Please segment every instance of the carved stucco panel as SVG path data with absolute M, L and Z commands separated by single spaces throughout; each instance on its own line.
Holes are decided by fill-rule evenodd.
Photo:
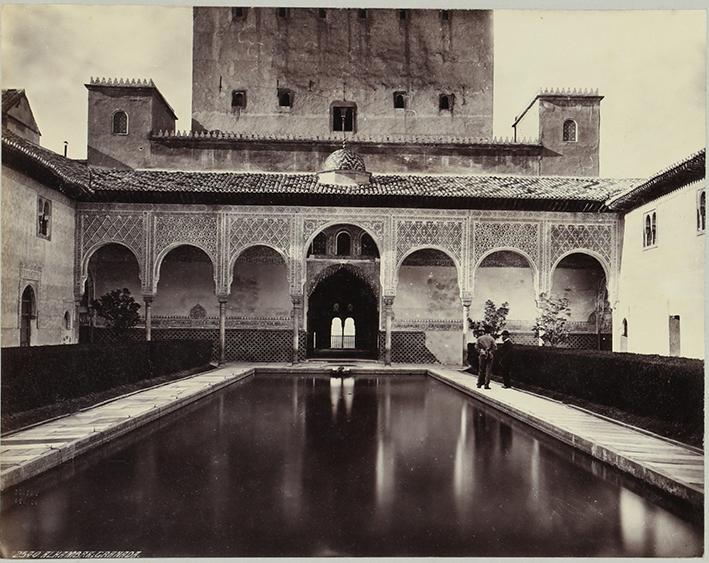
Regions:
M 396 264 L 413 248 L 422 247 L 438 247 L 447 251 L 461 264 L 463 237 L 463 220 L 427 219 L 401 219 L 397 221 L 396 230 Z
M 614 252 L 614 225 L 608 224 L 591 225 L 587 224 L 552 224 L 550 230 L 550 243 L 551 249 L 550 260 L 553 265 L 559 257 L 572 250 L 581 249 L 589 250 L 599 255 L 604 261 L 604 266 L 613 274 L 612 268 Z
M 477 262 L 484 254 L 498 248 L 505 248 L 518 249 L 528 256 L 534 263 L 533 265 L 538 268 L 540 263 L 540 223 L 506 222 L 493 222 L 483 221 L 477 223 L 475 227 L 474 255 Z
M 142 213 L 113 213 L 109 214 L 85 214 L 82 224 L 82 247 L 85 253 L 97 244 L 108 242 L 120 242 L 129 247 L 135 254 L 142 267 L 145 254 L 143 241 L 144 233 L 144 218 Z
M 166 248 L 180 244 L 189 244 L 199 247 L 209 255 L 216 267 L 218 227 L 218 218 L 216 214 L 200 213 L 171 213 L 173 214 L 155 215 L 154 240 L 155 256 L 159 256 Z
M 233 261 L 238 253 L 248 246 L 260 244 L 265 244 L 277 248 L 285 256 L 289 256 L 290 246 L 291 221 L 288 217 L 280 216 L 258 216 L 237 214 L 230 214 L 228 222 L 230 261 Z

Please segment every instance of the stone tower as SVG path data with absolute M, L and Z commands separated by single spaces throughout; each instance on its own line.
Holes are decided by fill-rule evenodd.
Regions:
M 343 130 L 361 135 L 433 136 L 438 135 L 480 138 L 492 137 L 493 85 L 492 11 L 446 10 L 194 7 L 194 20 L 192 113 L 194 130 L 241 132 L 261 136 L 284 133 L 302 137 L 328 136 Z

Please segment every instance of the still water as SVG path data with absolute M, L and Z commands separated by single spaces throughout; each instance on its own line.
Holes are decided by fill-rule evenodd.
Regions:
M 482 405 L 443 384 L 423 376 L 346 378 L 255 376 L 234 385 L 145 430 L 134 433 L 109 446 L 30 481 L 3 496 L 0 522 L 3 556 L 17 550 L 140 550 L 144 556 L 683 556 L 702 554 L 702 516 L 644 489 L 638 483 Z

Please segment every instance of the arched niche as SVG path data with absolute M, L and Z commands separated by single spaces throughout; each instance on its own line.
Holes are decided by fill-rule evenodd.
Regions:
M 458 269 L 453 259 L 440 249 L 424 248 L 412 252 L 403 259 L 397 271 L 397 287 L 393 310 L 396 321 L 412 321 L 435 320 L 441 321 L 461 319 L 461 311 L 460 288 L 458 280 Z
M 498 250 L 491 252 L 484 256 L 477 266 L 474 273 L 473 297 L 470 309 L 470 319 L 475 320 L 483 320 L 485 301 L 492 300 L 498 308 L 505 302 L 509 303 L 508 321 L 512 324 L 530 330 L 538 313 L 536 304 L 537 294 L 535 283 L 535 271 L 530 260 L 520 252 L 509 250 Z
M 241 317 L 281 317 L 290 315 L 291 303 L 289 289 L 288 268 L 283 256 L 277 250 L 265 245 L 257 245 L 246 248 L 238 255 L 232 267 L 232 280 L 231 289 L 227 306 L 228 316 Z
M 559 298 L 564 297 L 568 299 L 571 313 L 570 320 L 577 324 L 580 330 L 593 333 L 599 331 L 603 333 L 610 332 L 611 316 L 610 305 L 608 301 L 608 283 L 606 271 L 601 261 L 589 253 L 579 252 L 573 252 L 561 258 L 556 264 L 552 272 L 551 281 L 551 296 Z
M 131 249 L 121 243 L 109 243 L 99 247 L 92 252 L 87 263 L 86 272 L 87 276 L 83 288 L 82 304 L 90 305 L 92 301 L 113 290 L 127 288 L 137 303 L 141 301 L 141 290 L 140 268 L 137 258 Z
M 157 285 L 153 303 L 153 317 L 187 317 L 197 304 L 203 307 L 209 317 L 218 316 L 219 312 L 218 303 L 215 293 L 214 270 L 211 258 L 201 249 L 192 245 L 184 244 L 172 248 L 162 256 L 157 265 Z

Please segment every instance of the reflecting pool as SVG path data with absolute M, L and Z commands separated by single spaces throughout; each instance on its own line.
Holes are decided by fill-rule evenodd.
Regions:
M 144 556 L 693 556 L 702 554 L 702 515 L 581 454 L 426 376 L 332 378 L 316 376 L 255 376 L 235 384 L 151 426 L 34 479 L 3 494 L 0 526 L 4 556 L 16 550 L 140 550 Z

